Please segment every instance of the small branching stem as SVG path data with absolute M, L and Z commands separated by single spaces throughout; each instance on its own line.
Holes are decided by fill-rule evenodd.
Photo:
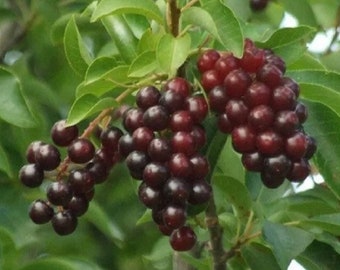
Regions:
M 179 20 L 181 12 L 177 5 L 177 1 L 175 0 L 168 0 L 167 5 L 167 23 L 169 30 L 169 31 L 173 36 L 177 37 L 179 33 Z

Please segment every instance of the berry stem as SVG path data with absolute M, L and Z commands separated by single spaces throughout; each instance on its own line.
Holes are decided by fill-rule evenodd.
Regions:
M 181 11 L 178 7 L 176 2 L 178 1 L 174 0 L 168 0 L 167 5 L 167 24 L 169 28 L 170 33 L 174 36 L 178 36 L 179 32 L 179 20 Z

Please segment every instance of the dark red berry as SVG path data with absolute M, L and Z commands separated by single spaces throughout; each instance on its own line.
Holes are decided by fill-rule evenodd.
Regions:
M 161 233 L 164 235 L 170 236 L 173 231 L 173 229 L 166 226 L 166 225 L 160 224 L 162 225 L 158 225 L 158 227 Z
M 203 204 L 207 202 L 208 202 L 212 195 L 212 188 L 210 184 L 204 180 L 199 180 L 194 182 L 193 181 L 190 195 L 188 201 L 189 203 L 194 205 Z
M 143 174 L 143 180 L 146 184 L 152 188 L 156 189 L 160 189 L 168 179 L 170 173 L 169 172 L 168 167 L 158 162 L 149 162 L 144 169 Z
M 141 151 L 132 151 L 127 157 L 125 161 L 126 161 L 126 164 L 129 169 L 132 176 L 137 179 L 142 179 L 144 169 L 149 162 L 149 158 L 148 158 L 147 154 Z
M 36 155 L 40 147 L 41 146 L 45 144 L 44 142 L 40 141 L 35 141 L 31 143 L 30 144 L 26 151 L 26 158 L 29 163 L 35 163 L 36 161 Z
M 182 96 L 182 95 L 173 91 L 165 91 L 167 92 L 163 92 L 161 97 L 159 101 L 159 105 L 161 105 L 166 108 L 166 110 L 170 113 L 172 113 L 178 110 L 180 110 L 184 109 L 185 101 L 185 100 Z
M 238 69 L 230 72 L 226 77 L 223 82 L 224 87 L 225 85 L 227 95 L 231 98 L 238 98 L 242 97 L 245 93 L 247 89 L 251 84 L 252 80 L 249 74 L 243 70 L 242 69 Z
M 287 156 L 281 154 L 277 156 L 265 158 L 264 162 L 263 171 L 265 175 L 270 175 L 274 178 L 278 178 L 283 177 L 284 179 L 291 169 L 291 165 L 292 165 L 291 161 L 287 158 Z
M 176 153 L 171 156 L 171 157 L 168 164 L 169 168 L 170 171 L 172 175 L 177 177 L 184 178 L 189 177 L 192 172 L 192 167 L 190 160 L 185 154 L 181 153 Z
M 229 119 L 227 114 L 225 113 L 223 113 L 218 116 L 218 120 L 217 125 L 219 130 L 224 133 L 228 133 L 227 134 L 232 132 L 234 126 Z
M 263 168 L 263 164 L 264 158 L 259 152 L 253 152 L 251 153 L 243 153 L 242 156 L 242 163 L 243 165 L 248 171 L 261 172 Z
M 282 153 L 284 148 L 284 142 L 282 137 L 276 132 L 271 130 L 267 130 L 258 134 L 256 140 L 256 145 L 258 150 L 261 154 L 268 155 L 276 155 Z
M 239 62 L 242 69 L 248 72 L 252 73 L 256 73 L 260 67 L 264 64 L 265 58 L 265 54 L 264 50 L 256 48 L 254 44 L 250 39 L 245 39 L 244 53 L 242 57 Z
M 238 99 L 232 99 L 230 100 L 229 100 L 226 106 L 225 111 L 229 119 L 233 125 L 239 125 L 244 123 L 247 121 L 249 110 L 248 108 L 242 100 Z
M 225 87 L 221 86 L 216 86 L 218 87 L 215 87 L 209 92 L 208 97 L 210 108 L 211 110 L 216 112 L 218 113 L 222 113 L 225 111 L 225 107 L 229 99 L 226 93 Z
M 160 105 L 156 105 L 149 108 L 144 112 L 143 119 L 144 125 L 154 131 L 160 131 L 165 129 L 169 126 L 168 125 L 170 119 L 169 114 L 165 107 L 164 107 Z
M 123 125 L 126 131 L 130 132 L 131 133 L 136 129 L 139 127 L 143 126 L 143 110 L 139 108 L 131 108 L 126 111 L 123 116 Z
M 190 159 L 192 170 L 190 177 L 193 181 L 204 178 L 208 175 L 210 167 L 207 158 L 201 154 L 194 154 Z
M 265 84 L 272 89 L 273 89 L 278 86 L 281 82 L 282 76 L 283 76 L 282 72 L 279 68 L 272 64 L 268 63 L 269 64 L 265 64 L 258 72 L 257 75 L 257 79 Z
M 78 217 L 81 216 L 87 212 L 89 206 L 89 202 L 85 196 L 86 195 L 81 194 L 80 195 L 76 195 L 72 197 L 66 208 L 71 211 L 74 215 Z
M 68 146 L 72 141 L 78 137 L 78 129 L 76 125 L 67 126 L 66 120 L 62 120 L 58 121 L 52 126 L 51 131 L 51 137 L 54 143 L 59 146 Z
M 168 161 L 170 158 L 172 154 L 172 151 L 171 146 L 168 140 L 164 138 L 154 138 L 150 143 L 148 147 L 148 153 L 150 157 L 153 161 L 164 162 Z
M 215 50 L 211 49 L 203 52 L 198 59 L 197 64 L 197 66 L 200 72 L 202 73 L 208 70 L 214 69 L 214 66 L 216 62 L 220 57 L 220 54 Z
M 138 196 L 141 202 L 148 208 L 152 208 L 158 205 L 160 200 L 160 191 L 152 188 L 152 187 L 149 186 L 144 182 L 140 184 L 138 191 Z
M 37 163 L 41 166 L 43 170 L 50 171 L 55 169 L 59 166 L 61 159 L 59 150 L 54 146 L 50 144 L 44 144 L 39 147 L 37 152 L 35 156 L 36 162 Z
M 250 111 L 248 118 L 248 123 L 257 131 L 263 131 L 272 126 L 274 119 L 275 115 L 273 111 L 270 106 L 264 105 L 260 105 L 255 107 Z
M 295 111 L 295 112 L 299 120 L 300 125 L 301 124 L 305 122 L 307 120 L 308 116 L 308 110 L 307 108 L 303 103 L 299 102 L 296 104 Z
M 101 132 L 100 141 L 101 141 L 102 147 L 106 148 L 109 151 L 114 152 L 118 150 L 118 142 L 123 133 L 120 129 L 114 126 L 111 126 Z
M 262 82 L 254 81 L 249 87 L 246 91 L 245 94 L 244 98 L 245 102 L 249 108 L 252 108 L 261 105 L 269 105 L 271 98 L 272 94 L 272 90 L 263 83 Z
M 233 147 L 237 152 L 242 153 L 251 152 L 255 151 L 256 147 L 256 133 L 252 128 L 247 125 L 242 125 L 233 129 L 232 134 L 231 132 L 232 139 L 232 143 Z
M 185 223 L 187 215 L 186 211 L 183 207 L 175 205 L 176 204 L 170 204 L 164 209 L 163 214 L 163 221 L 166 226 L 170 228 L 175 229 L 182 227 Z
M 302 160 L 294 162 L 293 161 L 291 169 L 287 176 L 287 179 L 292 182 L 301 182 L 305 180 L 307 178 L 311 171 L 311 169 L 308 161 L 304 159 L 300 159 Z
M 190 112 L 186 110 L 181 110 L 173 113 L 170 120 L 170 128 L 173 132 L 180 131 L 191 131 L 193 126 L 193 119 Z
M 186 99 L 186 110 L 190 112 L 192 118 L 194 123 L 199 123 L 203 121 L 207 115 L 208 113 L 208 106 L 207 102 L 203 96 L 191 96 Z
M 284 135 L 285 136 L 289 136 L 293 134 L 296 130 L 299 124 L 299 120 L 298 117 L 294 111 L 281 111 L 276 114 L 276 115 L 273 126 L 276 131 Z
M 165 91 L 170 91 L 168 90 L 175 92 L 179 94 L 184 98 L 188 97 L 190 94 L 191 90 L 191 86 L 189 82 L 185 79 L 180 77 L 176 77 L 167 81 L 163 88 L 164 88 Z
M 152 86 L 145 86 L 139 90 L 136 96 L 136 103 L 138 107 L 144 110 L 145 110 L 150 107 L 158 104 L 159 98 L 160 100 L 161 94 L 160 92 L 156 87 Z
M 188 156 L 189 156 L 193 155 L 196 151 L 196 147 L 195 142 L 193 138 L 189 132 L 181 131 L 179 131 L 174 133 L 171 139 L 171 147 L 174 153 L 183 153 Z
M 68 155 L 71 161 L 75 163 L 85 163 L 91 160 L 94 156 L 95 152 L 95 148 L 91 141 L 85 138 L 80 138 L 73 141 L 72 142 L 68 147 Z
M 146 152 L 148 148 L 149 144 L 154 138 L 155 135 L 154 134 L 152 130 L 146 127 L 139 127 L 134 131 L 132 135 L 134 148 L 136 150 L 142 151 Z
M 20 169 L 19 174 L 19 179 L 21 180 L 22 184 L 28 187 L 32 188 L 40 186 L 42 184 L 44 177 L 44 172 L 40 165 L 38 164 L 26 164 Z
M 296 96 L 293 91 L 289 88 L 284 86 L 279 86 L 273 90 L 272 99 L 272 103 L 271 105 L 274 110 L 278 111 L 287 110 L 291 110 L 295 109 L 296 103 Z
M 120 155 L 124 157 L 126 157 L 134 150 L 134 146 L 133 139 L 131 135 L 127 133 L 127 134 L 122 135 L 118 142 L 118 150 Z
M 108 170 L 106 165 L 105 162 L 100 159 L 95 159 L 95 160 L 91 162 L 86 165 L 86 169 L 93 175 L 93 178 L 95 182 L 95 184 L 99 184 L 104 182 L 107 178 L 109 174 L 109 170 Z
M 286 139 L 285 148 L 285 152 L 287 156 L 293 160 L 299 160 L 304 157 L 307 150 L 308 144 L 307 138 L 305 134 L 301 132 L 296 132 L 296 133 Z
M 276 66 L 280 71 L 281 69 L 282 74 L 284 74 L 286 70 L 286 65 L 282 58 L 272 53 L 267 55 L 266 56 L 266 63 Z
M 268 0 L 250 0 L 250 8 L 254 11 L 261 11 L 265 9 L 268 3 Z
M 189 227 L 188 226 L 184 226 L 176 230 L 174 230 L 170 236 L 170 243 L 172 248 L 177 251 L 188 251 L 192 249 L 196 243 L 196 235 L 193 230 Z
M 261 172 L 261 179 L 263 184 L 268 188 L 273 189 L 277 188 L 283 184 L 286 177 L 274 176 L 269 173 L 263 172 Z
M 281 82 L 282 86 L 284 86 L 290 88 L 294 93 L 296 97 L 299 97 L 300 92 L 300 88 L 297 82 L 291 78 L 289 77 L 283 77 Z
M 190 191 L 191 186 L 187 183 L 185 179 L 176 177 L 170 177 L 166 182 L 164 185 L 163 192 L 164 197 L 165 196 L 166 200 L 172 202 L 181 204 L 185 204 L 189 197 Z
M 39 200 L 35 200 L 31 205 L 29 211 L 29 215 L 32 221 L 37 224 L 44 224 L 50 221 L 54 214 L 54 212 L 53 208 L 48 205 L 45 201 L 38 199 Z
M 70 211 L 68 210 L 63 210 L 65 211 L 58 212 L 53 216 L 51 221 L 54 230 L 57 234 L 62 236 L 70 234 L 74 232 L 77 226 L 77 219 L 75 215 Z
M 204 127 L 198 124 L 195 124 L 190 132 L 190 134 L 193 138 L 196 146 L 196 150 L 200 149 L 201 148 L 205 145 L 207 140 L 206 133 Z
M 49 185 L 46 192 L 49 202 L 57 206 L 67 206 L 73 195 L 73 191 L 69 184 L 65 182 L 57 181 L 59 182 L 54 182 Z
M 213 69 L 217 70 L 217 71 L 219 74 L 221 79 L 224 79 L 231 71 L 239 68 L 239 61 L 231 54 L 227 54 L 218 59 L 215 64 Z
M 72 188 L 76 194 L 82 194 L 87 192 L 93 189 L 95 182 L 94 176 L 88 169 L 84 168 L 80 168 L 80 169 L 73 170 L 70 174 L 68 180 Z
M 306 136 L 307 142 L 307 148 L 304 158 L 307 159 L 307 160 L 312 158 L 312 157 L 315 153 L 317 149 L 317 146 L 315 138 L 314 138 L 310 136 Z
M 203 88 L 206 92 L 208 92 L 217 86 L 222 85 L 223 81 L 223 78 L 220 78 L 218 71 L 213 69 L 214 70 L 208 70 L 204 72 L 201 76 L 201 84 Z

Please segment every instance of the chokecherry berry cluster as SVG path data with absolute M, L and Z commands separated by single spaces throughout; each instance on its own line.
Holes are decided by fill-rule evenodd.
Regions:
M 316 149 L 315 140 L 304 132 L 302 126 L 308 115 L 306 106 L 298 100 L 300 90 L 298 85 L 293 79 L 284 76 L 286 67 L 284 61 L 271 51 L 258 48 L 248 38 L 245 42 L 244 54 L 240 59 L 227 52 L 220 52 L 211 49 L 204 52 L 199 58 L 197 64 L 198 69 L 201 74 L 201 83 L 208 96 L 210 109 L 218 115 L 218 127 L 222 132 L 231 134 L 233 148 L 242 155 L 242 162 L 245 168 L 251 171 L 260 172 L 263 183 L 270 188 L 276 188 L 284 182 L 285 178 L 293 182 L 301 182 L 310 174 L 310 166 L 309 161 Z
M 191 249 L 196 242 L 196 235 L 190 226 L 186 224 L 188 205 L 198 205 L 206 203 L 211 197 L 211 185 L 204 180 L 209 171 L 209 165 L 207 160 L 199 151 L 206 141 L 205 131 L 201 124 L 208 112 L 208 106 L 204 97 L 199 95 L 191 95 L 191 86 L 188 81 L 180 77 L 176 77 L 166 82 L 161 93 L 155 86 L 147 86 L 140 89 L 137 94 L 136 99 L 137 106 L 126 111 L 123 117 L 123 125 L 127 132 L 119 141 L 119 151 L 122 156 L 126 157 L 125 161 L 132 177 L 142 181 L 138 190 L 139 199 L 147 208 L 151 209 L 153 219 L 163 234 L 170 236 L 170 244 L 174 250 L 182 251 Z
M 19 178 L 24 185 L 31 188 L 38 187 L 42 184 L 45 178 L 51 180 L 48 184 L 46 190 L 47 199 L 37 199 L 31 205 L 29 211 L 29 215 L 32 221 L 37 224 L 44 224 L 51 221 L 53 227 L 56 233 L 60 235 L 66 235 L 71 233 L 77 228 L 77 218 L 84 214 L 87 210 L 90 202 L 94 195 L 94 185 L 106 181 L 109 171 L 118 160 L 118 140 L 123 134 L 121 130 L 115 127 L 110 127 L 102 131 L 100 135 L 101 147 L 96 151 L 95 147 L 89 139 L 82 137 L 78 137 L 78 126 L 67 126 L 65 120 L 60 120 L 54 124 L 51 130 L 51 137 L 54 144 L 45 143 L 41 141 L 32 142 L 28 147 L 26 154 L 28 163 L 22 167 L 19 173 Z M 67 147 L 67 157 L 62 163 L 60 152 L 57 147 Z
M 265 9 L 268 4 L 269 0 L 251 0 L 249 1 L 249 5 L 251 9 L 251 10 L 256 11 L 261 11 Z

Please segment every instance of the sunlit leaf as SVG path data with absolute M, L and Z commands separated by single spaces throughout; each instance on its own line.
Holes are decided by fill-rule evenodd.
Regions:
M 129 69 L 129 76 L 138 78 L 143 77 L 149 74 L 154 71 L 157 67 L 156 54 L 154 51 L 146 51 L 138 56 L 132 63 Z

